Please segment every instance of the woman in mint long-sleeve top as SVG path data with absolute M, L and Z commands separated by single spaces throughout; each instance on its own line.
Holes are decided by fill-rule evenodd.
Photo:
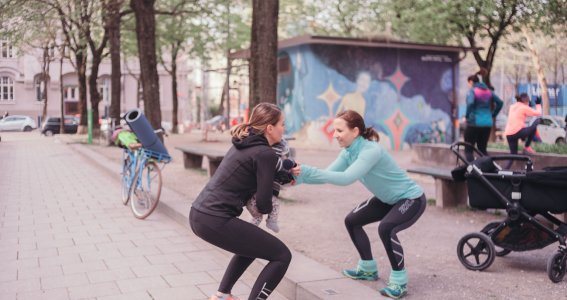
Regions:
M 407 176 L 406 172 L 399 167 L 386 150 L 378 144 L 379 135 L 371 128 L 366 128 L 362 117 L 354 111 L 348 110 L 338 114 L 333 123 L 335 132 L 334 136 L 343 149 L 336 160 L 325 170 L 306 165 L 300 165 L 294 171 L 301 173 L 296 178 L 297 183 L 319 184 L 328 183 L 339 185 L 347 185 L 360 181 L 373 195 L 356 207 L 345 217 L 345 225 L 360 256 L 356 269 L 343 271 L 344 275 L 353 279 L 372 280 L 378 280 L 378 269 L 372 254 L 369 239 L 362 227 L 368 224 L 381 221 L 378 229 L 379 235 L 383 243 L 392 268 L 390 275 L 388 286 L 379 291 L 382 295 L 397 299 L 407 295 L 407 274 L 404 264 L 404 256 L 401 244 L 397 236 L 398 232 L 407 228 L 414 224 L 423 213 L 426 206 L 426 200 L 422 188 Z

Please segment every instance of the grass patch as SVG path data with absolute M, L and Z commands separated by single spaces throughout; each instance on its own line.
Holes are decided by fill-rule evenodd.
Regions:
M 283 197 L 282 198 L 281 196 L 277 198 L 279 199 L 281 203 L 293 203 L 297 202 L 296 200 L 291 198 Z
M 455 207 L 456 212 L 461 212 L 459 213 L 466 212 L 474 211 L 474 209 L 469 207 L 470 206 L 464 205 L 460 205 Z
M 198 174 L 204 176 L 208 176 L 208 171 L 207 169 L 199 168 L 197 169 L 190 169 L 190 171 Z
M 552 144 L 536 143 L 532 143 L 532 147 L 536 152 L 541 153 L 567 155 L 567 144 Z M 510 151 L 508 145 L 504 143 L 490 143 L 487 148 Z M 520 155 L 523 149 L 523 145 L 520 140 L 519 148 L 518 153 L 519 151 Z
M 428 198 L 427 201 L 427 205 L 430 206 L 435 206 L 436 204 L 436 199 L 434 198 Z

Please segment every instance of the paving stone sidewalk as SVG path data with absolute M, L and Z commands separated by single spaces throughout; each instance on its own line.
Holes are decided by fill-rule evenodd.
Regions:
M 411 270 L 411 288 L 407 299 L 541 299 L 567 299 L 567 280 L 557 284 L 550 282 L 545 271 L 546 261 L 557 246 L 551 245 L 543 249 L 526 252 L 514 252 L 503 258 L 497 258 L 494 264 L 484 272 L 467 271 L 458 261 L 455 250 L 458 240 L 466 233 L 480 230 L 486 223 L 502 218 L 502 215 L 463 209 L 441 209 L 430 205 L 417 225 L 399 235 L 404 240 L 404 247 L 408 249 L 406 258 Z M 286 196 L 294 201 L 285 202 L 281 220 L 284 230 L 277 235 L 297 252 L 318 261 L 319 265 L 309 264 L 313 262 L 299 259 L 299 255 L 292 258 L 292 266 L 285 277 L 302 280 L 307 272 L 302 273 L 298 266 L 304 266 L 311 271 L 318 271 L 322 265 L 331 267 L 336 271 L 354 265 L 357 257 L 342 224 L 343 215 L 368 194 L 359 184 L 347 187 L 301 185 L 286 191 Z M 98 174 L 97 190 L 85 196 L 101 201 L 97 194 L 106 194 L 104 202 L 112 208 L 104 208 L 113 214 L 119 212 L 120 216 L 108 217 L 126 222 L 130 229 L 141 223 L 131 216 L 128 208 L 122 206 L 116 196 L 120 194 L 114 175 L 81 164 L 90 165 L 78 157 L 78 152 L 63 151 L 56 143 L 54 152 L 43 143 L 23 142 L 27 137 L 20 140 L 17 149 L 5 145 L 4 141 L 14 138 L 3 133 L 0 148 L 0 248 L 0 299 L 12 299 L 16 289 L 26 290 L 24 283 L 16 281 L 18 273 L 10 273 L 9 270 L 25 264 L 14 258 L 13 249 L 19 247 L 19 239 L 12 236 L 20 231 L 12 229 L 6 236 L 5 227 L 14 227 L 14 214 L 24 209 L 3 197 L 7 181 L 19 178 L 17 182 L 24 182 L 11 189 L 41 188 L 31 181 L 38 181 L 34 164 L 27 166 L 29 160 L 27 156 L 13 153 L 27 147 L 45 148 L 36 151 L 49 151 L 44 158 L 58 161 L 40 172 L 61 178 L 52 181 L 45 190 L 53 189 L 52 184 L 60 184 L 57 189 L 70 191 L 58 194 L 77 197 L 85 190 L 76 184 L 61 185 L 66 181 L 85 183 L 84 178 L 60 175 L 58 169 L 72 173 L 78 165 L 90 174 Z M 165 186 L 184 196 L 183 206 L 173 209 L 183 212 L 187 211 L 187 202 L 194 198 L 207 179 L 205 172 L 184 170 L 180 154 L 173 146 L 196 142 L 200 138 L 194 134 L 169 136 L 166 142 L 175 161 L 166 167 Z M 388 262 L 376 233 L 376 225 L 369 225 L 367 229 L 376 258 L 381 268 L 381 279 L 377 282 L 365 282 L 363 286 L 371 290 L 371 295 L 364 294 L 362 289 L 356 289 L 355 297 L 342 294 L 319 298 L 296 296 L 297 300 L 326 299 L 346 300 L 357 299 L 380 299 L 376 289 L 384 285 L 388 274 Z M 120 150 L 112 147 L 69 145 L 69 149 L 88 149 L 102 157 L 97 164 L 111 166 L 113 174 L 119 172 Z M 336 156 L 332 149 L 323 152 L 301 147 L 298 152 L 300 161 L 324 167 Z M 330 286 L 341 291 L 344 279 L 313 281 L 302 286 L 320 292 Z M 161 214 L 170 203 L 162 203 L 150 219 L 164 224 L 170 221 Z M 205 285 L 213 291 L 222 272 L 206 272 L 215 282 L 194 285 L 202 291 Z M 393 153 L 397 162 L 404 168 L 412 162 L 404 153 Z M 226 147 L 226 137 L 213 136 L 218 142 L 206 143 L 210 147 Z M 188 240 L 192 240 L 189 231 L 182 224 L 178 232 Z M 89 224 L 99 213 L 80 219 L 79 224 Z M 241 283 L 244 296 L 251 281 L 249 277 Z M 421 182 L 430 196 L 432 181 Z M 84 252 L 104 251 L 95 244 Z M 289 282 L 284 281 L 277 290 L 281 292 L 287 288 Z M 38 257 L 32 264 L 31 268 L 39 268 L 41 261 Z M 226 266 L 226 260 L 219 254 L 219 265 Z M 136 299 L 136 292 L 119 299 Z M 141 287 L 138 291 L 152 291 L 152 287 Z M 184 250 L 183 255 L 191 257 L 192 250 Z M 51 299 L 73 299 L 67 290 L 67 298 L 55 297 Z M 40 299 L 50 299 L 33 294 L 29 298 Z M 35 223 L 20 225 L 23 231 Z M 134 238 L 130 243 L 138 246 L 140 239 Z M 140 277 L 134 271 L 135 266 L 128 266 L 129 271 Z M 161 276 L 172 288 L 176 287 L 167 280 L 167 276 Z M 60 167 L 68 159 L 73 165 Z M 85 299 L 107 299 L 91 295 Z M 28 168 L 26 176 L 16 173 Z M 152 294 L 157 299 L 175 299 L 175 296 L 159 298 Z M 62 140 L 60 136 L 43 141 Z M 15 162 L 15 158 L 25 158 L 26 161 Z M 9 166 L 9 171 L 3 172 L 4 166 Z M 352 279 L 349 283 L 362 284 Z M 36 224 L 46 224 L 43 219 Z M 26 191 L 21 195 L 28 195 L 31 191 Z M 43 235 L 44 226 L 38 232 Z M 23 293 L 18 298 L 26 299 Z M 5 264 L 7 255 L 10 263 Z
M 160 212 L 155 212 L 149 219 L 142 221 L 134 218 L 129 209 L 120 203 L 120 183 L 113 177 L 106 175 L 57 139 L 48 139 L 32 133 L 26 135 L 8 134 L 3 133 L 0 151 L 0 300 L 19 299 L 105 299 L 208 299 L 208 295 L 215 291 L 229 257 L 195 237 L 190 231 Z M 234 293 L 244 298 L 248 295 L 253 278 L 246 277 L 235 286 Z M 287 299 L 276 292 L 271 299 Z

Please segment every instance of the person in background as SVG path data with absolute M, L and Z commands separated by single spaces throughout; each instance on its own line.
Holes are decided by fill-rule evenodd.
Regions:
M 426 199 L 422 188 L 411 179 L 404 170 L 400 168 L 386 150 L 378 144 L 379 134 L 372 128 L 366 127 L 362 116 L 353 110 L 347 110 L 339 113 L 333 121 L 334 136 L 343 149 L 335 161 L 324 170 L 306 165 L 300 165 L 292 169 L 294 175 L 299 174 L 296 178 L 296 183 L 322 184 L 327 183 L 346 186 L 359 180 L 372 194 L 369 198 L 358 205 L 345 217 L 345 224 L 352 241 L 360 256 L 356 268 L 344 270 L 343 274 L 349 278 L 361 280 L 378 280 L 378 268 L 376 262 L 373 258 L 369 239 L 362 226 L 380 221 L 378 232 L 387 254 L 391 267 L 388 285 L 380 290 L 381 295 L 396 299 L 404 297 L 407 293 L 408 276 L 405 266 L 404 251 L 397 235 L 401 231 L 410 227 L 420 218 L 426 207 Z
M 525 154 L 532 154 L 536 152 L 530 146 L 531 143 L 536 133 L 537 126 L 540 122 L 539 118 L 533 121 L 530 126 L 525 127 L 526 117 L 541 116 L 541 98 L 537 98 L 536 103 L 536 108 L 534 109 L 529 106 L 530 98 L 525 92 L 516 97 L 517 102 L 510 106 L 507 123 L 504 132 L 509 146 L 511 154 L 518 154 L 518 142 L 520 138 L 525 140 L 523 152 Z
M 467 81 L 470 89 L 467 94 L 466 101 L 466 128 L 464 134 L 464 141 L 472 145 L 477 147 L 480 152 L 487 156 L 487 146 L 493 124 L 493 121 L 500 111 L 503 105 L 503 101 L 485 84 L 479 81 L 479 73 L 467 77 Z M 469 147 L 465 147 L 465 154 L 468 161 L 474 160 L 473 149 Z

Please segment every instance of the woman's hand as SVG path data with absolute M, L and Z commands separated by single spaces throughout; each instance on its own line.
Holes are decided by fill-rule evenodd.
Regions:
M 302 165 L 298 164 L 290 170 L 292 175 L 295 176 L 299 176 L 301 172 L 301 166 Z

